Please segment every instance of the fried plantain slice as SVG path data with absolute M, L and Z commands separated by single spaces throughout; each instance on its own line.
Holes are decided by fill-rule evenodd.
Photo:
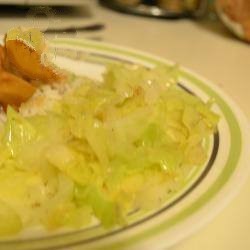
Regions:
M 19 107 L 21 103 L 27 101 L 34 93 L 36 89 L 36 88 L 24 80 L 10 73 L 3 70 L 0 70 L 0 102 L 5 109 L 7 105 L 11 105 L 15 107 Z
M 59 82 L 63 79 L 63 75 L 61 73 L 57 72 L 54 66 L 42 61 L 42 54 L 41 54 L 33 48 L 21 40 L 6 40 L 5 44 L 6 52 L 6 56 L 8 59 L 9 64 L 11 68 L 14 72 L 18 72 L 23 78 L 29 81 L 39 81 L 50 84 L 51 83 Z

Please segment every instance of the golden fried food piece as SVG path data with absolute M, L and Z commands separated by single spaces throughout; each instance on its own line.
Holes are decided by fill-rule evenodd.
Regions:
M 14 72 L 16 72 L 25 79 L 29 81 L 40 81 L 44 83 L 53 83 L 61 81 L 63 78 L 62 74 L 56 71 L 55 67 L 46 63 L 42 61 L 42 54 L 41 54 L 33 48 L 21 40 L 8 40 L 5 42 L 6 54 L 7 59 L 8 57 L 8 62 L 10 69 Z
M 36 89 L 36 88 L 24 80 L 10 73 L 3 70 L 0 70 L 0 102 L 2 106 L 6 109 L 7 105 L 11 105 L 14 107 L 19 107 L 21 103 L 27 101 L 34 93 Z
M 248 0 L 217 0 L 216 3 L 216 7 L 218 12 L 223 14 L 224 15 L 228 18 L 230 22 L 226 22 L 222 18 L 222 20 L 227 27 L 231 29 L 235 34 L 249 42 L 250 42 L 250 1 Z M 235 23 L 237 24 L 237 28 L 235 28 Z
M 46 51 L 47 45 L 43 33 L 36 29 L 32 28 L 28 28 L 17 27 L 19 28 L 14 28 L 8 31 L 5 37 L 5 43 L 2 47 L 0 44 L 0 105 L 6 110 L 8 105 L 18 108 L 20 104 L 28 100 L 34 93 L 36 89 L 36 85 L 45 84 L 52 84 L 60 82 L 66 77 L 51 63 L 47 57 Z

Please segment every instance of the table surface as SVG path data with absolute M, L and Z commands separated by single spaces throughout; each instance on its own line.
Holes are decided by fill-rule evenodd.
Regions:
M 106 29 L 100 32 L 88 33 L 78 32 L 76 37 L 89 37 L 95 39 L 100 39 L 106 42 L 127 46 L 154 54 L 171 60 L 181 64 L 197 72 L 218 85 L 236 102 L 250 120 L 250 45 L 234 38 L 219 22 L 212 19 L 206 19 L 198 21 L 184 19 L 172 21 L 161 19 L 156 19 L 122 14 L 99 6 L 95 0 L 89 0 L 86 13 L 94 20 L 100 20 L 105 23 Z M 208 224 L 195 234 L 173 248 L 175 250 L 194 250 L 198 249 L 207 250 L 246 250 L 250 249 L 250 177 L 244 185 L 237 196 L 223 211 Z M 4 33 L 11 27 L 24 24 L 28 21 L 22 16 L 19 15 L 11 18 L 6 14 L 0 16 L 0 32 Z M 88 19 L 77 15 L 73 18 L 63 17 L 58 18 L 60 24 L 72 23 L 77 22 L 78 25 L 88 22 Z

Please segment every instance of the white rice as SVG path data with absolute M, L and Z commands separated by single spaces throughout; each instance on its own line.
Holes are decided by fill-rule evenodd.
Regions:
M 19 109 L 20 114 L 24 116 L 25 117 L 32 116 L 37 114 L 42 115 L 46 114 L 49 110 L 51 110 L 55 103 L 60 100 L 67 94 L 73 91 L 78 86 L 84 83 L 85 79 L 86 78 L 80 77 L 78 77 L 73 80 L 67 83 L 58 83 L 50 85 L 43 85 L 37 89 L 33 96 L 26 102 L 21 104 L 20 108 Z
M 63 84 L 61 85 L 59 84 L 55 85 L 44 85 L 38 88 L 31 98 L 26 102 L 22 103 L 20 107 L 19 108 L 19 112 L 22 116 L 26 117 L 31 116 L 38 114 L 42 115 L 44 114 L 52 108 L 55 102 L 61 99 L 62 97 L 67 91 L 65 87 L 67 85 Z M 1 110 L 0 115 L 0 121 L 1 123 L 5 122 L 7 118 L 5 112 Z

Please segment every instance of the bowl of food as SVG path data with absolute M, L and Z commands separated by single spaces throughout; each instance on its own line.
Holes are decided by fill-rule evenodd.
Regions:
M 239 38 L 248 42 L 250 42 L 250 2 L 246 0 L 217 0 L 215 6 L 216 6 L 216 10 L 219 17 L 226 27 L 235 35 Z
M 163 18 L 171 18 L 169 19 L 192 17 L 199 17 L 203 16 L 206 10 L 207 6 L 207 0 L 187 0 L 189 1 L 183 0 L 154 0 L 156 1 L 148 0 L 101 0 L 100 3 L 105 6 L 118 11 L 130 14 L 146 16 L 152 17 Z
M 59 39 L 47 42 L 38 30 L 17 28 L 8 32 L 1 49 L 0 100 L 2 107 L 1 117 L 0 142 L 0 248 L 21 250 L 50 249 L 150 249 L 160 249 L 169 247 L 191 234 L 206 223 L 222 209 L 233 196 L 246 177 L 248 170 L 247 160 L 249 147 L 249 128 L 245 117 L 233 102 L 214 85 L 188 70 L 169 61 L 141 52 L 104 43 L 73 39 Z

